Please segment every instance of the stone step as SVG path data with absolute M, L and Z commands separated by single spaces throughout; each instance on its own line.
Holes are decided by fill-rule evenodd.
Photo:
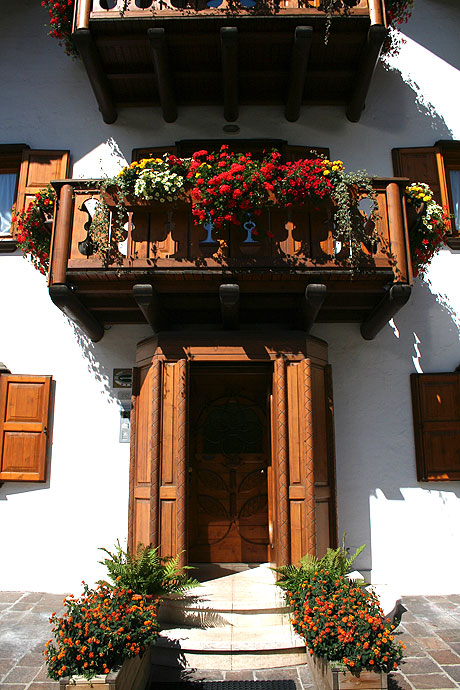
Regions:
M 154 662 L 160 665 L 169 666 L 191 667 L 196 669 L 249 670 L 301 665 L 306 663 L 305 644 L 291 629 L 289 608 L 285 604 L 283 594 L 275 585 L 275 574 L 266 564 L 202 583 L 201 587 L 182 597 L 172 597 L 162 603 L 159 615 L 162 631 L 154 650 Z
M 219 669 L 223 670 L 275 668 L 306 663 L 305 645 L 300 638 L 293 633 L 290 626 L 267 626 L 258 630 L 226 626 L 222 627 L 202 628 L 187 627 L 177 628 L 170 626 L 164 627 L 153 650 L 155 662 L 167 666 L 188 666 L 198 669 Z

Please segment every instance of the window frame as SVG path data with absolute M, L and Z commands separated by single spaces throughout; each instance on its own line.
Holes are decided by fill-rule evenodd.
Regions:
M 452 190 L 450 179 L 450 171 L 460 171 L 460 141 L 454 140 L 439 140 L 435 145 L 441 157 L 441 165 L 438 165 L 440 172 L 441 194 L 444 202 L 444 198 L 451 217 L 451 223 L 452 231 L 447 244 L 454 249 L 460 249 L 460 227 L 455 227 L 454 208 Z
M 20 170 L 24 151 L 30 148 L 27 144 L 0 144 L 0 173 L 16 174 L 16 181 L 13 204 L 17 205 L 17 200 L 19 185 Z M 10 228 L 10 234 L 0 235 L 0 253 L 13 252 L 18 248 L 14 236 L 13 225 Z

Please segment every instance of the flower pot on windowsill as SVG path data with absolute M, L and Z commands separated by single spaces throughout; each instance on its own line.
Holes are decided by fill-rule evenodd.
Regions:
M 100 675 L 93 677 L 90 681 L 81 676 L 69 678 L 62 678 L 60 681 L 60 690 L 146 690 L 149 684 L 152 661 L 152 657 L 151 648 L 148 648 L 142 657 L 138 656 L 131 658 L 125 660 L 121 668 L 104 676 Z
M 336 664 L 309 654 L 307 650 L 307 661 L 316 690 L 387 690 L 388 686 L 388 674 L 384 673 L 376 673 L 369 671 L 362 671 L 359 677 L 353 676 L 349 671 L 345 671 Z

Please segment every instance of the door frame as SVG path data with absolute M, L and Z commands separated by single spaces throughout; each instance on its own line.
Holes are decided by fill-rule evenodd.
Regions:
M 271 416 L 272 470 L 269 491 L 269 516 L 273 516 L 270 528 L 272 564 L 279 565 L 297 561 L 305 552 L 318 553 L 318 515 L 325 515 L 319 504 L 327 502 L 327 527 L 320 529 L 319 542 L 333 546 L 337 543 L 335 496 L 335 462 L 333 446 L 332 399 L 327 343 L 298 331 L 218 332 L 164 332 L 140 342 L 137 348 L 136 367 L 133 379 L 133 408 L 131 416 L 131 434 L 128 545 L 134 551 L 138 542 L 160 547 L 161 556 L 174 556 L 181 551 L 181 562 L 186 563 L 186 495 L 188 362 L 230 363 L 274 362 Z M 327 481 L 315 481 L 315 440 L 319 452 L 323 447 L 329 469 Z M 321 396 L 315 397 L 317 374 L 321 376 Z

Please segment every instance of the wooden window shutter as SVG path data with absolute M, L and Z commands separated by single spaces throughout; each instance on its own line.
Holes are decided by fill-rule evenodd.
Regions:
M 174 155 L 178 155 L 177 151 L 177 147 L 174 145 L 164 147 L 153 147 L 141 148 L 133 149 L 132 154 L 132 161 L 139 161 L 144 158 L 155 157 L 161 158 L 165 153 L 169 153 Z
M 437 481 L 460 480 L 460 373 L 448 373 L 446 374 L 411 374 L 411 380 L 417 471 L 417 481 Z
M 17 202 L 16 206 L 18 211 L 26 208 L 37 192 L 47 186 L 51 180 L 63 179 L 67 178 L 69 165 L 69 151 L 43 150 L 25 150 L 23 154 L 18 185 Z
M 0 379 L 0 481 L 30 481 L 43 482 L 46 478 L 46 464 L 48 447 L 51 387 L 52 377 L 23 375 L 1 374 Z
M 408 177 L 412 183 L 423 182 L 429 185 L 433 192 L 436 202 L 443 206 L 448 206 L 448 196 L 443 156 L 437 147 L 417 147 L 415 148 L 400 148 L 392 150 L 394 174 L 401 177 Z

